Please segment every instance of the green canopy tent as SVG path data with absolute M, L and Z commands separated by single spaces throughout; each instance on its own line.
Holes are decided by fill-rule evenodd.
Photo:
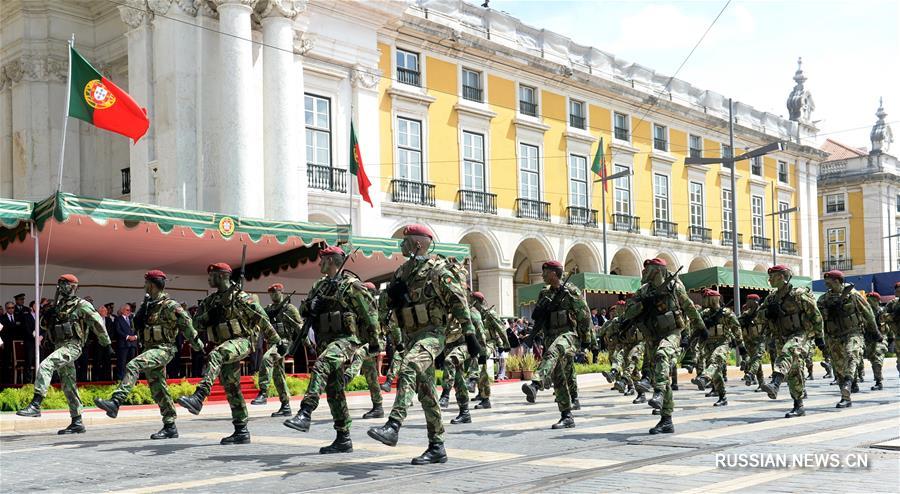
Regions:
M 640 286 L 640 277 L 624 276 L 587 272 L 572 274 L 568 281 L 587 293 L 624 294 L 635 292 Z M 517 288 L 518 306 L 525 306 L 535 304 L 539 294 L 545 285 L 541 282 Z
M 712 267 L 701 270 L 682 274 L 678 277 L 689 291 L 699 291 L 705 288 L 720 287 L 734 287 L 734 281 L 732 268 L 719 267 Z M 764 272 L 740 270 L 739 274 L 740 288 L 748 290 L 765 291 L 771 290 L 768 281 L 768 274 Z M 793 276 L 791 281 L 794 286 L 803 287 L 811 287 L 811 278 L 799 276 Z
M 29 231 L 33 208 L 33 202 L 8 199 L 0 199 L 0 249 L 5 249 L 9 243 L 17 240 L 23 242 Z

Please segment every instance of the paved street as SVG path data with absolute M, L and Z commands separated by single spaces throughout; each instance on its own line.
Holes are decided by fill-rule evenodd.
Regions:
M 455 405 L 444 414 L 449 462 L 416 468 L 408 463 L 427 446 L 422 409 L 414 408 L 401 431 L 400 445 L 391 449 L 367 437 L 365 430 L 383 420 L 355 420 L 353 426 L 354 454 L 323 456 L 316 451 L 334 437 L 325 400 L 314 415 L 313 430 L 307 434 L 292 431 L 266 415 L 277 407 L 276 399 L 265 407 L 252 407 L 252 445 L 225 447 L 217 442 L 232 429 L 223 405 L 211 405 L 196 419 L 179 408 L 181 438 L 164 442 L 145 439 L 160 426 L 152 410 L 123 411 L 116 423 L 95 410 L 85 413 L 91 419 L 87 434 L 62 438 L 51 432 L 7 432 L 2 436 L 0 489 L 4 492 L 262 492 L 754 492 L 766 491 L 855 492 L 895 492 L 900 478 L 900 452 L 876 446 L 891 441 L 896 449 L 900 422 L 897 373 L 892 360 L 885 364 L 886 390 L 871 393 L 871 370 L 851 409 L 837 411 L 838 389 L 821 378 L 823 371 L 816 365 L 816 380 L 811 382 L 806 417 L 788 420 L 782 417 L 791 404 L 786 388 L 776 402 L 732 379 L 728 384 L 730 406 L 719 409 L 683 377 L 681 390 L 676 392 L 675 435 L 648 436 L 647 431 L 657 420 L 646 405 L 636 405 L 613 390 L 599 375 L 579 376 L 582 410 L 575 413 L 577 428 L 560 431 L 549 430 L 559 416 L 550 392 L 541 392 L 535 405 L 526 404 L 517 384 L 495 385 L 493 410 L 473 410 L 473 424 L 451 426 Z M 787 467 L 728 467 L 725 458 L 753 458 L 745 455 L 768 455 L 755 458 L 786 458 Z M 351 411 L 356 418 L 369 408 L 365 395 L 351 398 Z M 814 462 L 834 453 L 828 468 L 815 468 Z M 45 413 L 41 420 L 59 420 L 62 416 Z M 14 418 L 4 413 L 5 431 Z M 867 468 L 855 468 L 862 458 L 869 463 Z M 806 457 L 806 469 L 795 465 Z

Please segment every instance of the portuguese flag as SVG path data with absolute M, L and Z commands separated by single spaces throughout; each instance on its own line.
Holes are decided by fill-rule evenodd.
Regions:
M 361 156 L 359 145 L 356 136 L 354 127 L 351 120 L 350 153 L 351 159 L 349 168 L 351 173 L 357 177 L 357 185 L 362 198 L 372 206 L 373 206 L 368 190 L 371 184 L 366 174 Z
M 68 116 L 78 118 L 101 128 L 130 137 L 136 143 L 149 129 L 149 120 L 145 109 L 141 107 L 123 90 L 103 76 L 88 63 L 74 48 L 70 46 L 70 61 L 69 74 L 70 88 Z

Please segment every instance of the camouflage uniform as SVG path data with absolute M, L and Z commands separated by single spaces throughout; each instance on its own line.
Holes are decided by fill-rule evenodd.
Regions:
M 617 349 L 610 362 L 612 368 L 615 368 L 620 379 L 616 383 L 616 389 L 627 395 L 634 394 L 634 381 L 639 380 L 641 376 L 641 368 L 640 363 L 643 356 L 645 347 L 642 334 L 636 327 L 624 328 L 617 321 L 616 326 L 617 331 L 614 337 Z
M 713 389 L 720 398 L 716 405 L 728 403 L 723 400 L 726 394 L 723 376 L 723 368 L 727 369 L 726 367 L 731 341 L 736 341 L 739 347 L 743 348 L 744 344 L 738 319 L 728 307 L 719 307 L 718 309 L 710 308 L 705 308 L 700 312 L 707 330 L 703 335 L 708 335 L 704 342 L 705 351 L 708 356 L 707 366 L 702 373 L 702 377 L 698 377 L 695 382 L 701 390 L 705 389 L 707 382 L 711 381 Z
M 496 351 L 508 351 L 510 346 L 507 336 L 505 328 L 499 317 L 493 309 L 482 307 L 478 311 L 480 312 L 485 332 L 485 339 L 487 343 L 486 354 L 491 355 Z M 481 397 L 483 401 L 490 398 L 491 394 L 491 385 L 493 377 L 493 368 L 488 368 L 487 363 L 480 366 L 480 374 L 478 380 L 478 393 Z
M 269 380 L 271 375 L 282 406 L 289 406 L 290 394 L 287 385 L 285 367 L 285 355 L 282 355 L 276 343 L 269 341 L 269 347 L 264 355 L 258 374 L 258 387 L 262 396 L 268 393 Z M 297 308 L 288 302 L 282 304 L 272 303 L 264 309 L 275 332 L 279 337 L 284 347 L 298 336 L 303 325 L 303 321 Z
M 890 302 L 885 306 L 883 316 L 883 326 L 887 339 L 888 345 L 893 345 L 893 353 L 898 354 L 898 337 L 900 337 L 900 289 L 895 289 L 895 299 Z M 896 367 L 899 375 L 900 373 L 900 358 L 897 358 Z M 897 287 L 900 288 L 900 282 Z
M 467 384 L 467 367 L 471 359 L 463 338 L 462 328 L 458 325 L 454 324 L 448 333 L 444 353 L 442 393 L 439 402 L 442 408 L 446 406 L 450 392 L 455 389 L 455 398 L 461 412 L 468 409 L 469 395 Z M 470 306 L 470 317 L 480 344 L 482 333 L 482 324 L 480 315 Z
M 841 292 L 830 290 L 820 296 L 817 305 L 824 321 L 824 337 L 829 347 L 835 374 L 841 389 L 841 407 L 849 405 L 851 389 L 858 365 L 862 360 L 864 345 L 864 332 L 874 331 L 875 320 L 869 305 L 861 294 L 853 288 L 853 284 L 845 283 Z
M 867 300 L 872 311 L 875 322 L 875 325 L 864 333 L 865 349 L 863 357 L 871 362 L 875 384 L 871 390 L 882 389 L 884 357 L 888 350 L 885 337 L 887 324 L 884 322 L 885 316 L 885 311 L 880 305 L 875 297 L 867 296 Z M 864 364 L 861 359 L 859 366 L 861 369 Z
M 764 324 L 755 318 L 759 310 L 759 305 L 754 309 L 746 309 L 739 319 L 741 323 L 743 340 L 747 348 L 748 355 L 745 365 L 745 373 L 751 376 L 755 376 L 759 385 L 763 384 L 764 380 L 764 375 L 762 367 L 762 361 L 766 348 L 766 338 Z

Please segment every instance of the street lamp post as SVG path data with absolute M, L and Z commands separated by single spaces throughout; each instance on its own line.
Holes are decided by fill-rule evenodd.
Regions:
M 607 248 L 607 232 L 606 209 L 606 182 L 631 175 L 633 173 L 631 168 L 596 180 L 593 183 L 602 183 L 602 188 L 601 192 L 602 202 L 601 206 L 602 212 L 602 233 L 603 255 L 603 273 L 608 275 Z

